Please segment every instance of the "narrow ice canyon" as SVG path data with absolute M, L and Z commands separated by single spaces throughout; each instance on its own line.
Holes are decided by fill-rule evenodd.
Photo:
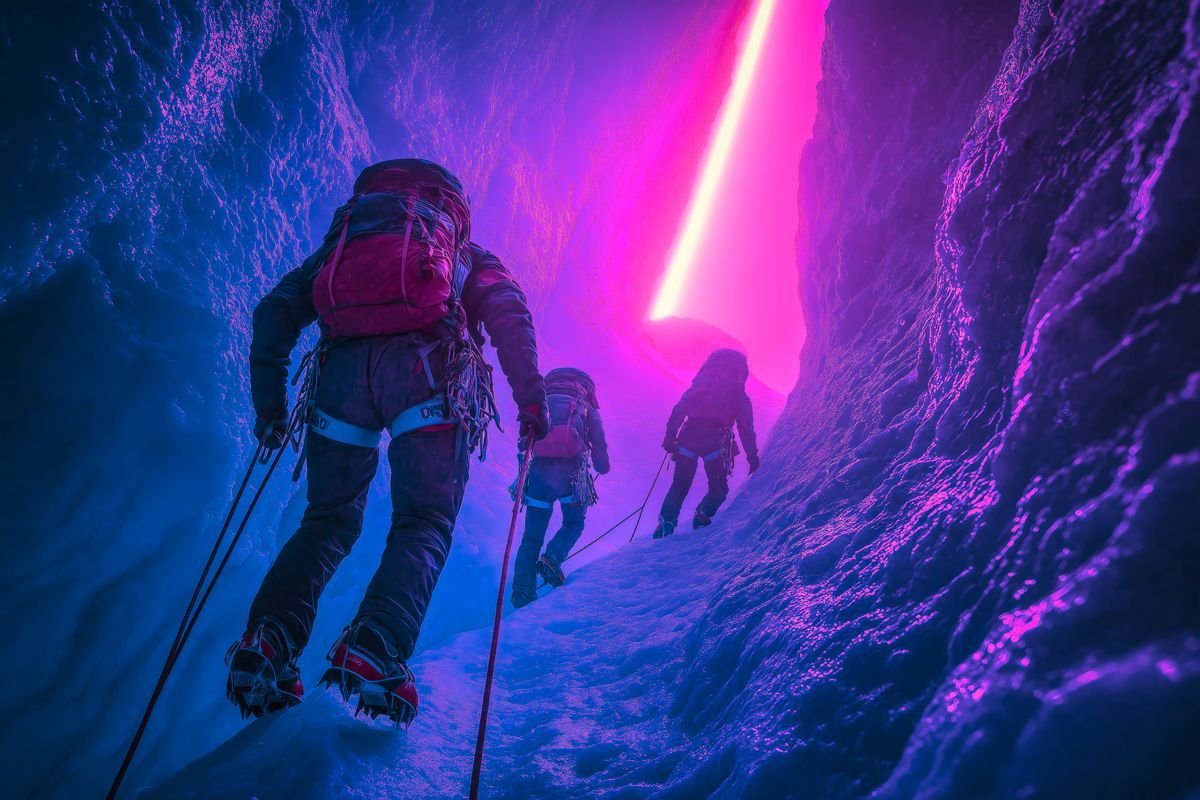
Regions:
M 612 443 L 613 474 L 601 478 L 585 541 L 639 506 L 656 473 L 665 418 L 706 352 L 731 343 L 749 354 L 764 466 L 748 480 L 740 463 L 733 495 L 710 528 L 650 542 L 660 483 L 632 544 L 628 524 L 572 563 L 567 584 L 504 618 L 481 796 L 501 798 L 1193 798 L 1200 793 L 1200 248 L 1200 0 L 743 0 L 426 3 L 191 0 L 4 9 L 0 321 L 8 352 L 0 459 L 4 508 L 2 754 L 6 797 L 102 797 L 116 771 L 252 446 L 246 368 L 250 313 L 262 294 L 309 253 L 363 165 L 410 154 L 445 162 L 468 185 L 476 239 L 501 257 L 530 296 L 544 368 L 573 364 L 594 374 Z M 146 798 L 465 798 L 516 464 L 513 401 L 500 391 L 502 432 L 473 472 L 451 552 L 413 659 L 423 710 L 409 731 L 356 719 L 338 696 L 315 687 L 325 656 L 378 562 L 388 518 L 386 467 L 372 488 L 364 535 L 327 590 L 302 667 L 311 688 L 299 707 L 248 724 L 225 702 L 223 657 L 260 579 L 303 511 L 303 486 L 275 477 L 171 677 L 122 794 Z M 771 13 L 720 164 L 712 159 L 763 6 Z M 680 250 L 691 253 L 669 303 L 661 293 Z M 710 168 L 714 192 L 696 211 Z

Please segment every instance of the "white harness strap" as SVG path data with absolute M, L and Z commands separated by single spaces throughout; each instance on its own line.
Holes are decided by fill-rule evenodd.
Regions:
M 388 428 L 392 437 L 397 437 L 416 430 L 437 425 L 443 425 L 452 421 L 448 417 L 444 395 L 437 395 L 429 400 L 412 407 L 398 415 Z
M 382 431 L 363 428 L 340 420 L 314 407 L 310 413 L 309 430 L 326 438 L 345 444 L 373 449 L 378 447 L 382 438 Z M 445 396 L 439 395 L 402 412 L 387 428 L 393 438 L 418 430 L 451 422 L 446 411 Z
M 359 427 L 335 418 L 314 407 L 310 411 L 309 430 L 331 440 L 345 444 L 373 449 L 378 447 L 383 433 Z
M 682 447 L 677 447 L 676 453 L 687 458 L 698 458 L 706 462 L 714 460 L 722 456 L 722 451 L 720 450 L 714 451 L 705 455 L 701 455 Z

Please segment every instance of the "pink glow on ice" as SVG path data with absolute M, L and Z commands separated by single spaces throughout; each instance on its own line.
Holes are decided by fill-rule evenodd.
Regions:
M 820 49 L 824 31 L 825 0 L 758 0 L 746 21 L 733 81 L 723 103 L 649 317 L 654 320 L 675 316 L 696 319 L 719 328 L 744 344 L 754 374 L 775 390 L 789 391 L 797 376 L 799 351 L 804 339 L 804 323 L 797 293 L 796 234 L 798 225 L 797 184 L 801 149 L 810 137 L 816 110 L 816 84 L 820 75 Z

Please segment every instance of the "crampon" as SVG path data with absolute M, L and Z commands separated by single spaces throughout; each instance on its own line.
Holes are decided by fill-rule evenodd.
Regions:
M 566 580 L 566 577 L 560 564 L 553 556 L 542 554 L 536 563 L 536 570 L 539 576 L 550 586 L 556 588 L 563 586 Z
M 258 624 L 250 628 L 227 650 L 226 663 L 229 668 L 226 691 L 227 697 L 240 711 L 243 719 L 251 716 L 257 718 L 266 714 L 284 710 L 299 703 L 303 696 L 304 689 L 294 662 L 294 650 L 286 633 L 274 625 Z
M 330 650 L 328 658 L 332 664 L 321 679 L 324 686 L 337 686 L 344 701 L 348 702 L 354 697 L 358 698 L 354 716 L 365 713 L 371 720 L 383 716 L 406 727 L 416 718 L 418 706 L 418 697 L 413 674 L 390 645 L 385 635 L 366 619 L 346 629 Z

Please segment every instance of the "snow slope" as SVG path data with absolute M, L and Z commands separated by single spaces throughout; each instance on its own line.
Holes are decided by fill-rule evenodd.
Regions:
M 571 574 L 567 585 L 505 619 L 493 708 L 483 797 L 644 796 L 662 785 L 694 748 L 691 738 L 665 714 L 701 637 L 692 629 L 723 577 L 737 568 L 727 544 L 728 524 L 708 536 L 681 535 L 661 543 L 642 542 Z M 408 731 L 354 720 L 335 691 L 317 693 L 292 712 L 252 723 L 247 729 L 144 796 L 150 798 L 254 797 L 268 798 L 417 798 L 466 796 L 490 629 L 462 634 L 419 659 L 422 716 Z M 703 797 L 719 784 L 698 775 L 662 797 Z

